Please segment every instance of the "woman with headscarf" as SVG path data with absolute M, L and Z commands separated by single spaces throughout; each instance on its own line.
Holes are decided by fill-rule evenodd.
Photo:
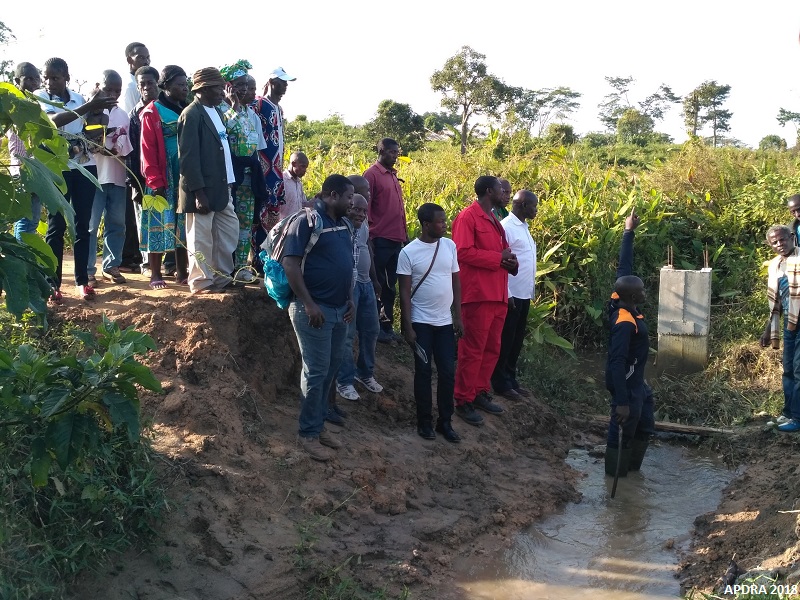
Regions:
M 176 281 L 186 286 L 188 274 L 188 262 L 186 246 L 185 216 L 177 213 L 179 174 L 177 127 L 178 117 L 187 105 L 186 100 L 189 90 L 185 71 L 177 65 L 168 65 L 161 71 L 158 86 L 162 90 L 157 98 L 141 111 L 141 163 L 148 194 L 165 197 L 168 207 L 162 211 L 154 207 L 143 207 L 140 229 L 140 249 L 147 252 L 150 271 L 150 287 L 155 290 L 168 288 L 161 274 L 163 252 L 175 250 L 177 266 Z
M 252 232 L 255 221 L 255 211 L 256 197 L 266 195 L 259 192 L 262 188 L 266 192 L 257 152 L 267 147 L 259 117 L 248 104 L 255 99 L 248 96 L 248 71 L 253 66 L 246 60 L 240 60 L 232 65 L 221 67 L 220 72 L 226 82 L 226 103 L 219 106 L 224 116 L 232 155 L 236 183 L 232 188 L 235 209 L 239 222 L 239 236 L 234 258 L 235 280 L 251 284 L 258 280 L 248 266 L 248 258 L 251 248 Z M 256 257 L 260 249 L 254 247 Z

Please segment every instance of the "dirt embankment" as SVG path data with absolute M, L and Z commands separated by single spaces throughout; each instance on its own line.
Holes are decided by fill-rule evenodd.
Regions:
M 73 598 L 138 599 L 288 599 L 305 597 L 321 578 L 340 566 L 339 574 L 367 591 L 385 588 L 390 598 L 407 586 L 415 598 L 464 598 L 452 584 L 451 560 L 456 556 L 481 555 L 506 545 L 513 534 L 576 497 L 573 472 L 562 463 L 571 443 L 571 430 L 546 406 L 536 401 L 511 407 L 501 418 L 487 416 L 485 428 L 453 423 L 464 439 L 460 445 L 425 441 L 416 436 L 412 384 L 412 361 L 407 348 L 379 346 L 376 377 L 386 388 L 382 394 L 363 393 L 359 402 L 339 401 L 350 414 L 346 427 L 336 431 L 344 446 L 329 465 L 311 461 L 296 445 L 300 356 L 287 313 L 276 308 L 263 291 L 255 287 L 196 298 L 174 291 L 151 293 L 133 280 L 131 287 L 103 288 L 95 305 L 68 299 L 55 316 L 87 327 L 100 319 L 101 311 L 156 338 L 159 348 L 145 360 L 165 386 L 166 395 L 143 395 L 143 412 L 152 422 L 154 446 L 164 459 L 161 467 L 171 503 L 159 541 L 151 551 L 117 558 L 98 576 L 84 579 Z

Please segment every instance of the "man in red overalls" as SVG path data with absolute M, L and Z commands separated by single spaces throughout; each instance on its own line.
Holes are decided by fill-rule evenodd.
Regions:
M 483 424 L 483 418 L 475 409 L 480 409 L 491 414 L 501 414 L 505 410 L 494 402 L 490 393 L 490 378 L 498 360 L 501 344 L 501 335 L 507 311 L 508 295 L 508 273 L 517 274 L 518 263 L 506 240 L 504 229 L 491 210 L 504 204 L 501 182 L 495 177 L 481 176 L 475 182 L 476 201 L 458 215 L 452 225 L 452 238 L 456 245 L 461 272 L 463 337 L 459 341 L 454 397 L 456 414 L 469 424 L 479 426 Z

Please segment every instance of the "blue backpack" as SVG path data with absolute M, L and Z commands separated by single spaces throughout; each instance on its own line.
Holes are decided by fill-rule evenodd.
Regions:
M 304 254 L 301 263 L 301 272 L 303 272 L 307 256 L 322 234 L 347 229 L 352 240 L 354 233 L 354 228 L 348 219 L 342 219 L 346 225 L 323 228 L 323 220 L 315 208 L 305 208 L 279 221 L 269 232 L 267 238 L 262 245 L 262 249 L 259 256 L 264 266 L 264 279 L 265 287 L 269 296 L 274 299 L 279 308 L 286 309 L 295 296 L 290 286 L 284 269 L 281 263 L 285 250 L 285 243 L 286 235 L 290 225 L 299 219 L 306 219 L 311 230 L 311 236 L 304 250 Z

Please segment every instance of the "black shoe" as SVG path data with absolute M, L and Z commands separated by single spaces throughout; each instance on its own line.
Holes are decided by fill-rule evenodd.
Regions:
M 492 401 L 492 397 L 485 391 L 478 394 L 473 403 L 475 407 L 491 414 L 499 415 L 505 412 L 505 409 Z
M 513 388 L 509 388 L 509 389 L 502 392 L 494 391 L 508 400 L 515 401 L 520 401 L 525 400 L 523 396 Z
M 340 408 L 337 404 L 333 404 L 331 407 L 334 412 L 339 416 L 343 418 L 347 418 L 348 414 L 345 410 Z
M 345 421 L 333 408 L 329 408 L 325 418 L 325 421 L 329 422 L 336 425 L 343 426 L 345 425 Z
M 430 423 L 426 423 L 428 424 L 418 425 L 417 431 L 418 435 L 424 439 L 428 440 L 432 440 L 436 439 L 436 435 Z
M 477 413 L 475 409 L 472 405 L 472 403 L 467 403 L 455 407 L 455 413 L 467 423 L 474 426 L 482 426 L 484 423 L 483 417 Z
M 377 341 L 381 343 L 390 344 L 395 343 L 395 338 L 392 332 L 384 331 L 386 330 L 380 330 L 378 336 Z
M 448 441 L 452 443 L 458 443 L 462 440 L 459 435 L 452 427 L 451 423 L 449 422 L 441 422 L 437 423 L 435 430 L 438 433 L 442 434 L 444 438 Z

